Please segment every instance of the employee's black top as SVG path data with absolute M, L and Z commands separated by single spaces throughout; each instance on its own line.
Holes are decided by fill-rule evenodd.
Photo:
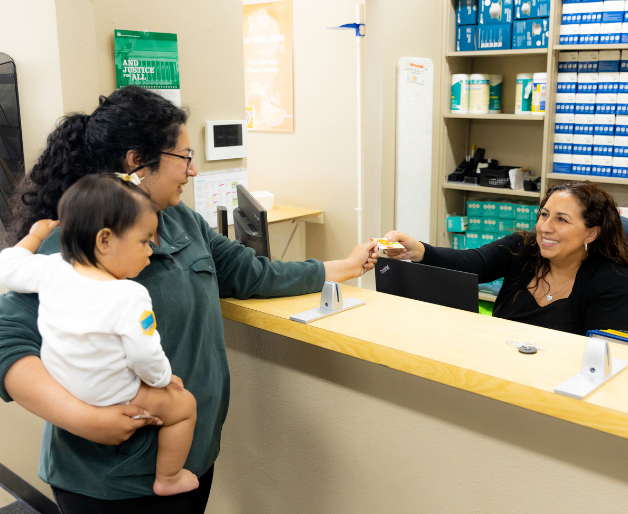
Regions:
M 558 330 L 585 335 L 588 330 L 599 329 L 609 329 L 628 330 L 628 267 L 613 262 L 594 253 L 584 260 L 577 273 L 570 296 L 566 299 L 555 301 L 544 307 L 539 306 L 527 287 L 534 276 L 534 263 L 529 263 L 523 252 L 523 237 L 519 234 L 514 234 L 474 250 L 457 250 L 433 247 L 424 243 L 425 249 L 423 264 L 478 274 L 479 283 L 485 283 L 504 277 L 504 283 L 495 303 L 493 316 Z

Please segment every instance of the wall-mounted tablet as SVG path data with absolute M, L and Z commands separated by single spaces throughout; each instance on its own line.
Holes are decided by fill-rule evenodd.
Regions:
M 246 158 L 248 152 L 247 131 L 246 120 L 234 120 L 230 121 L 207 121 L 205 134 L 206 144 L 206 160 L 210 161 L 219 160 L 241 158 Z

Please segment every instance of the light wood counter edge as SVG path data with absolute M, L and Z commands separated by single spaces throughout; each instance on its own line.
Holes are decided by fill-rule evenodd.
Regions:
M 460 389 L 604 432 L 628 439 L 628 415 L 621 412 L 484 374 L 354 338 L 316 327 L 291 321 L 285 318 L 262 312 L 221 300 L 222 312 L 224 318 L 337 352 Z

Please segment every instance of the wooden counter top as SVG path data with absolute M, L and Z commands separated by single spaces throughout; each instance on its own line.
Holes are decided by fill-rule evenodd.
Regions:
M 288 298 L 240 300 L 222 299 L 222 317 L 441 383 L 628 439 L 628 371 L 623 372 L 582 401 L 553 393 L 554 387 L 579 371 L 587 338 L 515 322 L 489 317 L 343 285 L 343 298 L 351 297 L 366 300 L 366 305 L 305 325 L 288 320 L 290 315 L 320 306 L 320 293 Z M 505 343 L 509 339 L 532 342 L 547 349 L 531 355 L 523 354 Z M 628 360 L 628 345 L 611 344 L 612 357 Z
M 282 205 L 274 205 L 272 210 L 267 211 L 267 218 L 268 224 L 278 223 L 285 221 L 302 219 L 319 216 L 323 214 L 323 211 Z

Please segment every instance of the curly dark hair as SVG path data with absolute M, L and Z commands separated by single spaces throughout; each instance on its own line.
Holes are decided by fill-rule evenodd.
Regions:
M 586 227 L 590 228 L 598 226 L 601 228 L 599 236 L 593 242 L 588 245 L 589 258 L 598 256 L 620 264 L 628 266 L 628 242 L 614 198 L 610 194 L 594 183 L 589 181 L 569 182 L 554 186 L 549 189 L 541 202 L 537 221 L 543 207 L 554 193 L 563 191 L 573 195 L 581 207 L 581 213 Z M 524 232 L 524 254 L 527 258 L 528 265 L 535 267 L 535 276 L 539 278 L 536 283 L 537 288 L 541 280 L 546 281 L 546 277 L 550 270 L 550 261 L 542 256 L 537 240 L 536 232 Z
M 141 87 L 127 86 L 99 99 L 99 107 L 90 115 L 78 113 L 63 117 L 53 132 L 48 136 L 47 145 L 31 172 L 20 181 L 12 198 L 12 221 L 7 234 L 7 242 L 12 246 L 26 235 L 33 223 L 41 219 L 58 219 L 58 204 L 63 193 L 81 177 L 90 174 L 109 172 L 125 172 L 125 157 L 129 150 L 137 151 L 143 164 L 153 172 L 158 170 L 162 151 L 175 147 L 183 124 L 187 121 L 188 113 L 157 94 Z

